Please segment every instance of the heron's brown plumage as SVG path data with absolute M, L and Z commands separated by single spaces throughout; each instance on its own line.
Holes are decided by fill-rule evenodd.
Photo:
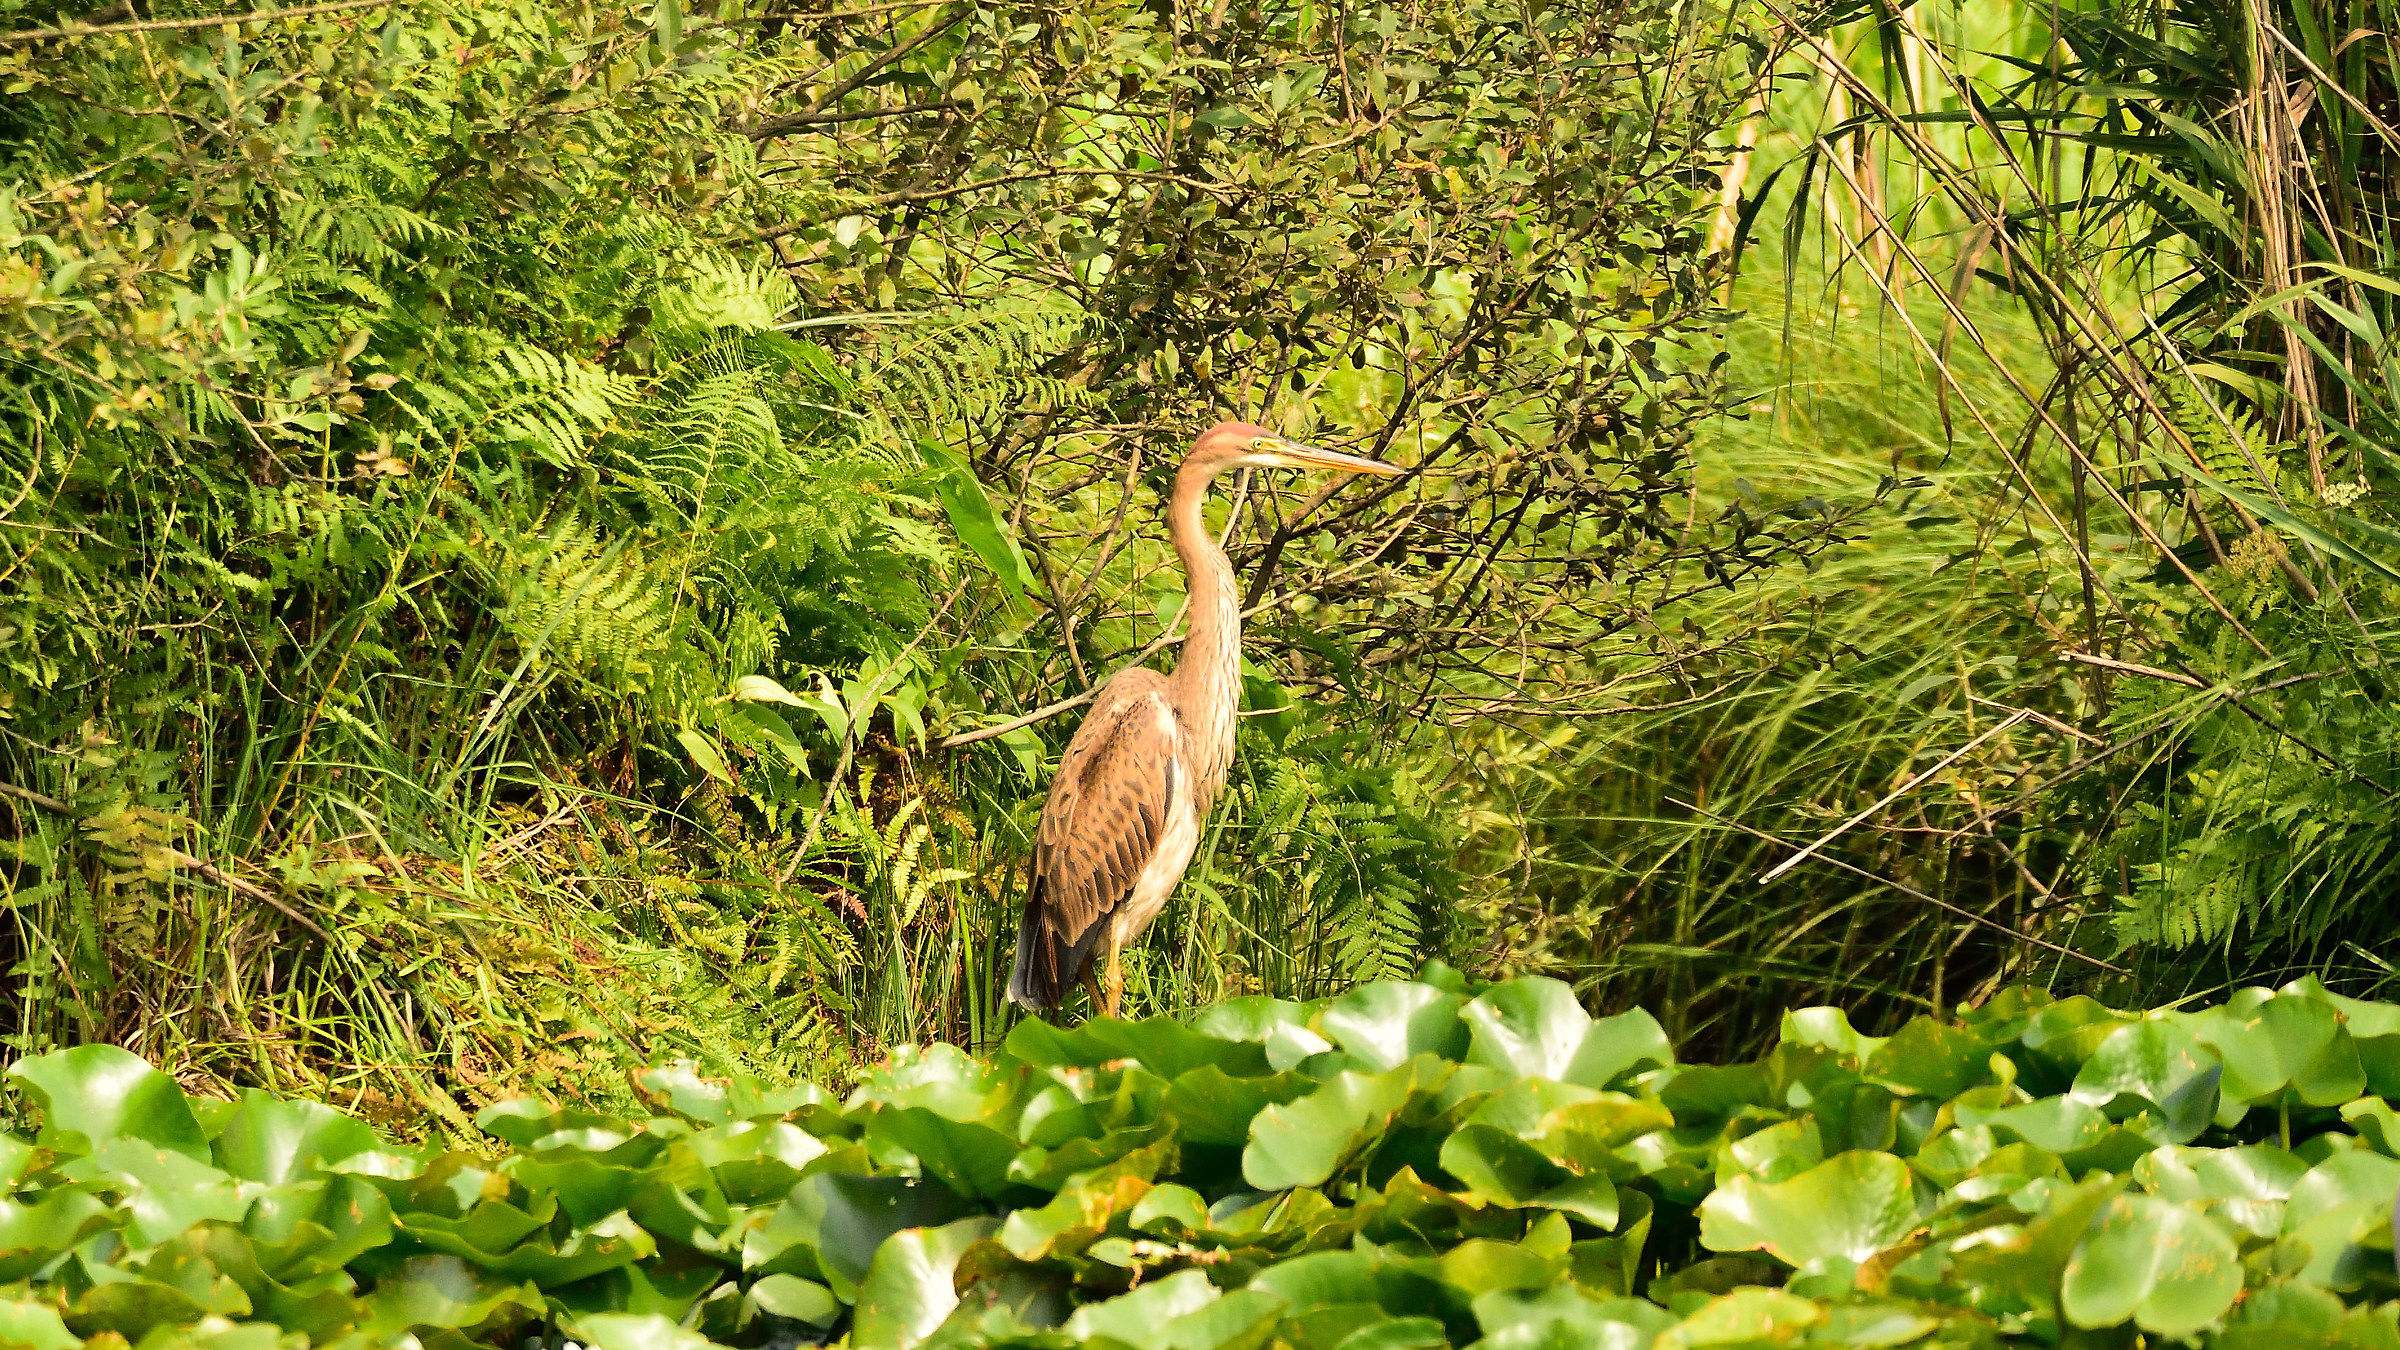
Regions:
M 1223 423 L 1203 434 L 1179 469 L 1168 517 L 1172 539 L 1189 579 L 1189 633 L 1171 678 L 1137 667 L 1121 671 L 1106 684 L 1070 743 L 1044 807 L 1008 993 L 1012 1001 L 1034 1008 L 1056 1007 L 1090 962 L 1096 944 L 1110 951 L 1108 1010 L 1113 1015 L 1121 979 L 1114 955 L 1154 919 L 1191 858 L 1202 823 L 1232 764 L 1240 686 L 1240 612 L 1231 564 L 1206 529 L 1201 508 L 1212 480 L 1237 464 L 1395 474 L 1394 467 L 1299 445 L 1247 423 Z
M 1154 671 L 1131 666 L 1110 679 L 1070 743 L 1043 808 L 1019 944 L 1019 967 L 1027 972 L 1024 992 L 1045 1006 L 1055 1006 L 1077 977 L 1117 907 L 1126 901 L 1176 805 L 1179 728 L 1169 700 L 1170 680 Z

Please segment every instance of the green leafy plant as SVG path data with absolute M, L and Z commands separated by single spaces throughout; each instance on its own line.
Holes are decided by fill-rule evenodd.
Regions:
M 494 1345 L 559 1334 L 607 1350 L 830 1341 L 869 1347 L 1605 1346 L 1644 1350 L 1801 1344 L 1888 1347 L 2190 1343 L 2223 1347 L 2400 1345 L 2389 1213 L 2400 1178 L 2400 1007 L 2346 1000 L 2311 979 L 2204 1009 L 2131 1013 L 2016 988 L 1951 1020 L 1919 1016 L 1888 1037 L 1863 1035 L 1834 1007 L 1790 1011 L 1776 1047 L 1753 1062 L 1686 1064 L 1645 1011 L 1593 1019 L 1560 983 L 1532 978 L 1476 988 L 1440 966 L 1321 1001 L 1233 999 L 1186 1021 L 1024 1023 L 986 1060 L 940 1045 L 903 1048 L 842 1096 L 659 1068 L 632 1076 L 642 1112 L 612 1116 L 518 1099 L 483 1110 L 476 1149 L 397 1148 L 325 1106 L 256 1093 L 200 1099 L 126 1051 L 94 1045 L 27 1058 L 8 1072 L 29 1132 L 0 1138 L 0 1337 L 41 1350 L 146 1342 Z

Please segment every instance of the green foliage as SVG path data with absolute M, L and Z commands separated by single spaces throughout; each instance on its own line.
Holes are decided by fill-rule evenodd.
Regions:
M 1618 596 L 1671 607 L 1693 572 L 1734 580 L 1817 547 L 1813 523 L 1684 526 L 1692 424 L 1715 408 L 1715 279 L 1691 196 L 1719 110 L 1741 79 L 1723 14 L 1603 0 L 1533 13 L 1468 0 L 1371 13 L 1140 6 L 877 8 L 853 16 L 623 2 L 549 9 L 443 1 L 197 26 L 145 8 L 136 27 L 0 45 L 0 694 L 0 781 L 13 808 L 0 1033 L 19 1051 L 112 1041 L 226 1093 L 254 1085 L 348 1101 L 386 1125 L 463 1135 L 474 1108 L 531 1085 L 597 1110 L 628 1106 L 606 1067 L 683 1053 L 711 1071 L 787 1082 L 909 1040 L 996 1041 L 1024 847 L 1047 764 L 1074 723 L 1055 718 L 963 750 L 942 741 L 1079 693 L 1128 659 L 1170 656 L 1177 602 L 1153 493 L 1194 431 L 1229 414 L 1394 457 L 1414 473 L 1379 497 L 1260 480 L 1230 493 L 1222 527 L 1251 586 L 1259 718 L 1193 884 L 1135 957 L 1137 1000 L 1185 1011 L 1230 992 L 1319 997 L 1457 946 L 1445 735 L 1476 701 L 1530 697 L 1615 633 Z M 12 29 L 77 20 L 47 0 L 0 1 Z
M 9 1072 L 30 1132 L 0 1138 L 0 1328 L 40 1350 L 130 1341 L 510 1344 L 535 1335 L 624 1350 L 841 1341 L 852 1346 L 1607 1346 L 1633 1350 L 1793 1344 L 1869 1347 L 2130 1344 L 2387 1347 L 2400 1343 L 2390 1222 L 2400 1151 L 2400 1007 L 2340 999 L 2315 981 L 2242 991 L 2220 1008 L 2132 1013 L 2016 989 L 1951 1021 L 1920 1016 L 1889 1037 L 1861 1035 L 1835 1007 L 1791 1011 L 1775 1048 L 1749 1063 L 1683 1064 L 1646 1012 L 1593 1020 L 1557 982 L 1527 979 L 1479 988 L 1440 966 L 1323 1001 L 1231 1000 L 1188 1022 L 1024 1023 L 986 1060 L 943 1046 L 901 1049 L 847 1095 L 698 1076 L 685 1065 L 636 1072 L 634 1114 L 598 1114 L 516 1099 L 483 1110 L 479 1149 L 398 1148 L 325 1106 L 255 1092 L 198 1099 L 126 1051 L 99 1045 L 23 1059 Z

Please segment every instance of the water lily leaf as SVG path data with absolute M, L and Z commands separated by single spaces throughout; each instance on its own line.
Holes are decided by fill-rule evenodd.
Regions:
M 1817 1302 L 1773 1289 L 1743 1288 L 1714 1299 L 1659 1336 L 1655 1343 L 1657 1350 L 1692 1350 L 1705 1346 L 1742 1346 L 1794 1341 L 1802 1331 L 1824 1322 L 1828 1313 Z
M 1237 1078 L 1212 1065 L 1185 1072 L 1172 1082 L 1161 1103 L 1161 1110 L 1173 1118 L 1185 1143 L 1238 1146 L 1248 1141 L 1254 1121 L 1267 1107 L 1297 1100 L 1315 1090 L 1319 1084 L 1303 1076 L 1291 1074 Z
M 747 1297 L 764 1312 L 820 1327 L 830 1326 L 840 1315 L 842 1306 L 825 1286 L 787 1274 L 763 1276 L 747 1290 Z
M 2390 1278 L 2390 1254 L 2371 1252 L 2365 1244 L 2387 1240 L 2394 1195 L 2400 1192 L 2400 1163 L 2367 1150 L 2354 1148 L 2334 1153 L 2295 1183 L 2284 1205 L 2282 1232 L 2276 1255 L 2277 1267 L 2301 1280 L 2338 1289 L 2356 1289 L 2369 1277 Z
M 1203 1010 L 1191 1021 L 1192 1028 L 1206 1036 L 1229 1041 L 1264 1042 L 1275 1028 L 1283 1026 L 1308 1026 L 1316 1008 L 1315 1004 L 1251 995 L 1226 999 Z
M 1342 1337 L 1334 1350 L 1444 1350 L 1449 1344 L 1443 1323 L 1435 1318 L 1420 1316 L 1391 1317 L 1357 1329 Z
M 529 1282 L 510 1282 L 486 1273 L 453 1255 L 437 1254 L 407 1258 L 381 1277 L 366 1298 L 373 1325 L 395 1332 L 427 1327 L 470 1330 L 503 1315 L 542 1313 L 546 1308 L 539 1290 Z
M 68 1331 L 56 1310 L 47 1304 L 17 1299 L 0 1299 L 0 1345 L 15 1350 L 78 1350 L 83 1340 Z
M 129 1278 L 91 1288 L 68 1311 L 66 1321 L 76 1333 L 88 1337 L 111 1332 L 130 1341 L 145 1338 L 152 1330 L 194 1323 L 207 1316 L 246 1315 L 251 1309 L 237 1286 L 232 1291 L 238 1298 L 231 1306 L 209 1300 L 205 1289 L 198 1298 L 180 1287 L 148 1279 Z
M 1591 1022 L 1563 1078 L 1567 1081 L 1595 1088 L 1606 1088 L 1626 1076 L 1675 1063 L 1672 1045 L 1663 1028 L 1648 1011 L 1637 1008 Z
M 600 1313 L 575 1318 L 566 1329 L 594 1350 L 713 1350 L 712 1343 L 705 1337 L 664 1316 L 653 1313 Z
M 1146 1282 L 1131 1292 L 1077 1309 L 1063 1328 L 1070 1337 L 1099 1338 L 1138 1348 L 1156 1345 L 1162 1324 L 1203 1308 L 1219 1299 L 1219 1292 L 1201 1270 L 1184 1270 L 1160 1280 Z
M 10 1197 L 0 1198 L 0 1281 L 13 1281 L 25 1277 L 112 1220 L 111 1208 L 81 1188 L 58 1188 L 29 1201 Z
M 1842 1154 L 1785 1182 L 1770 1184 L 1739 1176 L 1710 1195 L 1700 1207 L 1702 1245 L 1715 1252 L 1763 1250 L 1797 1268 L 1834 1257 L 1859 1263 L 1906 1237 L 1918 1223 L 1913 1182 L 1907 1165 L 1895 1156 L 1876 1152 L 1854 1151 Z
M 369 1127 L 319 1103 L 278 1100 L 254 1089 L 245 1089 L 213 1143 L 216 1165 L 236 1177 L 275 1185 L 294 1181 L 321 1170 L 324 1165 L 376 1149 L 381 1143 Z
M 1949 1025 L 1929 1016 L 1918 1016 L 1866 1056 L 1865 1071 L 1875 1079 L 1905 1087 L 1939 1100 L 1953 1097 L 1990 1078 L 1991 1044 L 1970 1030 Z
M 2194 1015 L 2188 1020 L 2196 1035 L 2217 1052 L 2227 1066 L 2222 1088 L 2228 1105 L 2271 1105 L 2288 1088 L 2307 1106 L 2335 1105 L 2353 1099 L 2366 1089 L 2366 1073 L 2358 1048 L 2331 1003 L 2299 994 L 2270 997 L 2242 1013 L 2229 1006 Z
M 973 1244 L 991 1235 L 999 1223 L 988 1216 L 977 1215 L 936 1227 L 902 1229 L 880 1244 L 860 1285 L 852 1342 L 862 1350 L 906 1350 L 931 1334 L 959 1303 L 952 1276 L 961 1255 Z
M 2118 1028 L 2103 1041 L 2079 1069 L 2069 1099 L 2108 1109 L 2127 1096 L 2158 1109 L 2173 1143 L 2187 1143 L 2208 1126 L 2216 1111 L 2216 1094 L 2221 1065 L 2181 1027 L 2166 1021 L 2152 1020 Z
M 1379 1282 L 1380 1262 L 1374 1253 L 1363 1251 L 1317 1251 L 1275 1263 L 1253 1278 L 1250 1286 L 1276 1295 L 1295 1313 L 1319 1308 L 1373 1302 Z
M 926 1174 L 966 1197 L 997 1197 L 1016 1188 L 1010 1179 L 1012 1161 L 1019 1151 L 1014 1137 L 982 1123 L 953 1120 L 925 1109 L 913 1107 L 875 1112 L 867 1122 L 865 1141 L 871 1149 L 880 1143 L 893 1144 L 915 1158 Z
M 1170 1080 L 1210 1065 L 1235 1078 L 1260 1077 L 1271 1072 L 1263 1045 L 1255 1041 L 1223 1039 L 1191 1029 L 1161 1016 L 1133 1023 L 1102 1019 L 1063 1029 L 1036 1018 L 1018 1023 L 1004 1043 L 1004 1051 L 1015 1060 L 1042 1067 L 1094 1067 L 1131 1059 L 1161 1078 Z
M 70 1173 L 89 1171 L 104 1177 L 124 1192 L 128 1236 L 137 1247 L 162 1243 L 203 1221 L 239 1221 L 251 1205 L 232 1177 L 186 1153 L 154 1145 L 136 1137 L 119 1136 L 102 1145 L 90 1158 L 70 1166 Z
M 2297 1155 L 2272 1146 L 2257 1145 L 2218 1149 L 2168 1146 L 2146 1155 L 2132 1170 L 2132 1179 L 2146 1191 L 2167 1201 L 2213 1209 L 2238 1228 L 2257 1237 L 2270 1238 L 2280 1233 L 2285 1200 L 2309 1168 Z
M 1785 1043 L 1819 1046 L 1862 1065 L 1884 1046 L 1888 1038 L 1867 1036 L 1852 1028 L 1845 1010 L 1836 1007 L 1820 1006 L 1787 1011 L 1781 1020 L 1780 1039 Z
M 1427 985 L 1410 982 L 1384 982 L 1363 986 L 1332 1001 L 1316 1016 L 1316 1026 L 1371 1072 L 1392 1069 L 1420 1052 L 1457 1060 L 1467 1051 L 1469 1033 L 1458 1012 L 1464 1001 L 1459 995 Z
M 688 1062 L 635 1070 L 628 1076 L 636 1092 L 650 1108 L 670 1113 L 698 1125 L 714 1125 L 726 1123 L 734 1118 L 727 1084 L 722 1080 L 702 1078 Z
M 2039 1092 L 2064 1090 L 2084 1063 L 2112 1033 L 2133 1021 L 2088 997 L 2077 995 L 2040 1008 L 2031 1014 L 2017 1040 L 2027 1053 L 2019 1058 L 2028 1073 L 2027 1090 Z
M 1441 1281 L 1471 1298 L 1497 1290 L 1523 1290 L 1544 1288 L 1557 1282 L 1565 1272 L 1564 1253 L 1547 1256 L 1521 1243 L 1469 1238 L 1430 1260 L 1411 1263 L 1409 1269 L 1433 1273 Z
M 1994 1110 L 1981 1110 L 1960 1101 L 1953 1109 L 1960 1126 L 1986 1126 L 2005 1142 L 2025 1142 L 2051 1153 L 2063 1155 L 2101 1144 L 2109 1132 L 2109 1121 L 2097 1107 L 2065 1097 L 2054 1097 Z
M 45 1111 L 39 1142 L 50 1143 L 64 1134 L 80 1135 L 93 1149 L 115 1139 L 132 1139 L 206 1163 L 209 1157 L 208 1142 L 181 1089 L 167 1075 L 122 1048 L 98 1043 L 23 1059 L 7 1071 Z
M 1887 1305 L 1836 1305 L 1828 1308 L 1826 1322 L 1811 1332 L 1810 1340 L 1816 1343 L 1853 1347 L 1857 1350 L 1883 1350 L 1916 1342 L 1941 1326 L 1936 1319 L 1914 1309 Z
M 1747 1176 L 1764 1183 L 1780 1183 L 1821 1164 L 1826 1156 L 1817 1120 L 1812 1116 L 1773 1125 L 1726 1143 L 1720 1151 L 1717 1171 L 1720 1186 L 1739 1176 Z
M 808 1176 L 768 1218 L 745 1232 L 742 1264 L 756 1273 L 792 1273 L 825 1281 L 845 1302 L 852 1299 L 879 1246 L 894 1232 L 949 1223 L 968 1211 L 968 1203 L 944 1185 L 902 1177 L 872 1177 L 826 1171 Z
M 1243 1157 L 1243 1176 L 1250 1185 L 1263 1191 L 1320 1185 L 1361 1152 L 1379 1142 L 1392 1121 L 1413 1098 L 1438 1086 L 1452 1068 L 1447 1062 L 1421 1055 L 1401 1067 L 1376 1074 L 1340 1073 L 1312 1093 L 1289 1104 L 1268 1107 L 1256 1116 Z
M 938 1043 L 926 1046 L 902 1046 L 860 1076 L 860 1082 L 851 1099 L 851 1108 L 870 1104 L 893 1108 L 918 1107 L 953 1121 L 991 1123 L 998 1097 L 1008 1086 L 1008 1076 L 996 1067 L 977 1060 L 954 1046 Z M 1022 1025 L 1043 1025 L 1038 1020 Z
M 1115 1216 L 1133 1210 L 1152 1188 L 1140 1178 L 1121 1177 L 1064 1189 L 1041 1207 L 1018 1209 L 1008 1214 L 999 1229 L 998 1241 L 1021 1260 L 1037 1261 L 1081 1252 L 1109 1229 Z
M 2355 1148 L 2334 1154 L 2292 1183 L 2287 1197 L 2285 1231 L 2289 1232 L 2315 1217 L 2349 1205 L 2360 1204 L 2384 1205 L 2400 1188 L 2400 1162 Z
M 2186 1336 L 2220 1319 L 2242 1288 L 2240 1253 L 2232 1237 L 2203 1214 L 2152 1196 L 2120 1195 L 2104 1207 L 2067 1262 L 2061 1292 L 2062 1307 L 2070 1323 L 2091 1330 L 2130 1322 L 2159 1335 Z
M 1500 1069 L 1519 1076 L 1565 1079 L 1592 1021 L 1566 984 L 1546 978 L 1523 978 L 1495 985 L 1465 1005 L 1460 1013 L 1471 1029 L 1471 1043 L 1466 1062 Z

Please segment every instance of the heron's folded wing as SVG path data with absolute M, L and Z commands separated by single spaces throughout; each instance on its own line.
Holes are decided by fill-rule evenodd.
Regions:
M 1168 680 L 1156 672 L 1136 667 L 1121 672 L 1106 684 L 1092 711 L 1071 740 L 1043 810 L 1035 852 L 1035 879 L 1048 925 L 1066 949 L 1088 951 L 1093 931 L 1127 896 L 1158 845 L 1180 786 L 1180 727 L 1167 698 Z M 1069 982 L 1080 972 L 1070 969 L 1063 950 L 1054 978 Z

